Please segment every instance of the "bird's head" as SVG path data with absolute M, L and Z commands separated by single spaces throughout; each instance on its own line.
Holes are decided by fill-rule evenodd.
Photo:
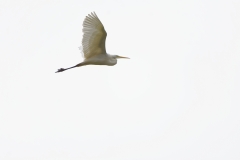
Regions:
M 129 59 L 131 58 L 121 56 L 115 55 L 113 55 L 113 58 L 118 59 L 122 58 Z

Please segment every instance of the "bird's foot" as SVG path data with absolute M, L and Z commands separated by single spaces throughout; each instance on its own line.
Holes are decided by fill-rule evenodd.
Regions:
M 63 68 L 59 68 L 61 69 L 57 69 L 59 70 L 54 73 L 56 73 L 61 72 L 66 70 Z

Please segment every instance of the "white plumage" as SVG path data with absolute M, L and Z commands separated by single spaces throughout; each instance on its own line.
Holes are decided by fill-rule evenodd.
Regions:
M 61 68 L 55 73 L 59 72 L 66 71 L 65 70 L 77 67 L 88 65 L 107 65 L 112 66 L 116 64 L 117 62 L 117 58 L 129 58 L 116 55 L 110 55 L 106 53 L 105 43 L 107 34 L 105 30 L 103 25 L 97 16 L 95 12 L 94 12 L 90 14 L 89 13 L 86 17 L 83 22 L 83 27 L 82 32 L 83 30 L 82 47 L 84 57 L 84 61 L 72 67 L 68 68 Z

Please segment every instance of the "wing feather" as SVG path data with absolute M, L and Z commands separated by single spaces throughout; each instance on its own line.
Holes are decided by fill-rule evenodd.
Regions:
M 83 35 L 82 44 L 84 56 L 85 59 L 89 58 L 98 54 L 106 54 L 105 43 L 106 38 L 107 34 L 105 30 L 103 25 L 97 16 L 95 12 L 89 14 L 86 17 L 83 22 Z

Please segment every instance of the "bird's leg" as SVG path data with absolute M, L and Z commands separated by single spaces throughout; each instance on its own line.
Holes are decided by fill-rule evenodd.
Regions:
M 62 72 L 69 69 L 77 67 L 78 66 L 74 66 L 72 67 L 66 68 L 62 68 L 58 69 L 55 73 Z
M 59 69 L 54 73 L 62 72 L 66 70 L 67 69 L 61 68 Z
M 58 69 L 55 73 L 62 72 L 66 70 L 71 69 L 77 67 L 83 66 L 85 64 L 82 63 L 80 63 L 72 67 L 66 68 L 62 68 Z

